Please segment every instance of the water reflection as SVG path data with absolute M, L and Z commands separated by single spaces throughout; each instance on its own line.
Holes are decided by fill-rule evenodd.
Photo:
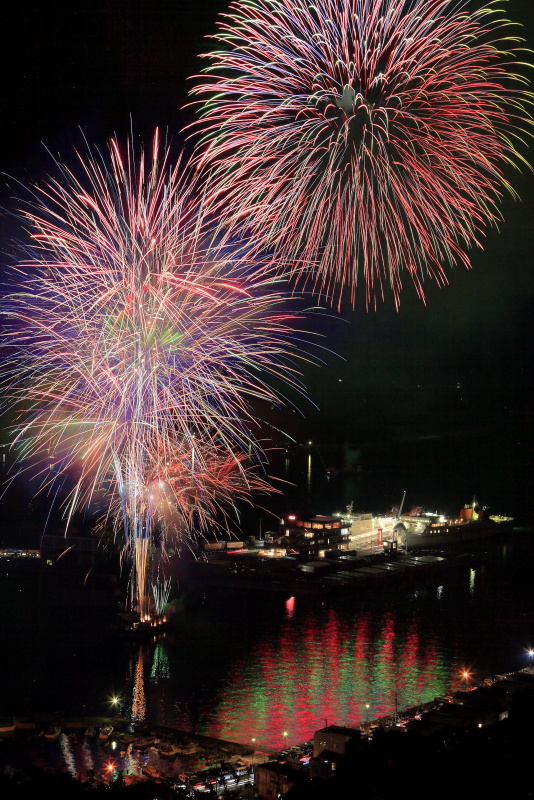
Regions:
M 86 737 L 82 744 L 82 754 L 84 769 L 81 773 L 83 777 L 87 774 L 94 772 L 95 766 L 92 754 Z
M 60 737 L 60 746 L 63 759 L 67 770 L 71 775 L 75 779 L 79 777 L 70 740 L 66 734 L 62 733 Z
M 471 597 L 473 597 L 475 592 L 475 586 L 476 570 L 472 568 L 470 569 L 469 584 L 469 593 Z
M 144 676 L 145 656 L 146 649 L 145 645 L 141 645 L 138 652 L 137 661 L 135 667 L 135 674 L 133 690 L 132 711 L 131 716 L 133 721 L 138 723 L 143 722 L 146 718 L 146 702 Z
M 170 668 L 169 659 L 164 642 L 158 642 L 154 647 L 151 672 L 151 680 L 156 683 L 161 680 L 162 681 L 168 680 L 170 677 Z
M 177 645 L 157 643 L 151 649 L 150 686 L 146 690 L 150 697 L 151 718 L 156 715 L 159 722 L 236 741 L 250 741 L 253 736 L 260 745 L 281 748 L 284 744 L 283 732 L 288 731 L 287 742 L 307 741 L 326 718 L 340 725 L 357 725 L 373 718 L 394 714 L 395 709 L 418 705 L 446 693 L 453 681 L 454 662 L 431 627 L 414 614 L 404 613 L 395 606 L 383 611 L 369 603 L 350 608 L 307 606 L 299 598 L 291 597 L 281 603 L 277 626 L 265 635 L 260 634 L 252 641 L 240 640 L 228 659 L 220 658 L 222 668 L 216 685 L 199 688 L 202 679 L 198 675 L 193 696 L 187 696 L 188 682 Z M 137 658 L 136 677 L 143 662 L 142 647 Z

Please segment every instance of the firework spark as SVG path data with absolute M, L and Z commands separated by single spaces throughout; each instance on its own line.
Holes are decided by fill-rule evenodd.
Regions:
M 281 398 L 265 381 L 273 376 L 302 390 L 293 355 L 303 342 L 289 336 L 292 314 L 283 310 L 284 295 L 268 278 L 268 265 L 251 265 L 242 248 L 231 250 L 218 244 L 217 230 L 210 233 L 188 172 L 170 166 L 168 149 L 161 148 L 156 134 L 152 155 L 136 155 L 130 142 L 123 153 L 116 139 L 110 142 L 109 158 L 91 150 L 79 156 L 79 175 L 58 163 L 59 177 L 33 189 L 33 199 L 20 211 L 31 236 L 31 246 L 11 276 L 18 285 L 4 300 L 3 368 L 4 407 L 19 409 L 13 438 L 21 461 L 39 465 L 43 489 L 66 478 L 71 488 L 64 505 L 68 521 L 74 512 L 104 497 L 103 525 L 112 522 L 134 567 L 132 586 L 141 613 L 147 613 L 150 553 L 155 526 L 175 537 L 204 531 L 216 519 L 219 508 L 268 485 L 253 473 L 251 464 L 265 463 L 263 449 L 251 431 L 256 423 L 251 400 L 280 404 Z
M 514 192 L 505 175 L 506 166 L 525 163 L 517 148 L 531 123 L 529 110 L 532 95 L 525 89 L 526 80 L 513 72 L 522 41 L 492 3 L 471 13 L 463 0 L 242 0 L 234 0 L 215 37 L 222 48 L 207 55 L 211 63 L 193 90 L 202 119 L 193 126 L 201 135 L 196 154 L 197 168 L 208 172 L 213 202 L 219 213 L 250 229 L 260 244 L 295 262 L 295 278 L 317 292 L 339 297 L 346 286 L 354 303 L 358 275 L 364 273 L 367 305 L 376 303 L 389 284 L 398 306 L 403 271 L 409 273 L 422 299 L 424 278 L 431 277 L 441 285 L 447 282 L 444 266 L 470 263 L 466 250 L 481 243 L 485 229 L 500 219 L 498 206 L 504 192 Z

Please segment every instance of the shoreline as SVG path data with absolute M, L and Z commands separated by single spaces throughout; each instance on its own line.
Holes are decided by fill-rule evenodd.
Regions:
M 136 722 L 121 716 L 80 716 L 64 718 L 56 714 L 36 715 L 32 718 L 4 715 L 0 714 L 0 741 L 5 738 L 11 738 L 9 734 L 42 732 L 44 726 L 55 725 L 67 731 L 84 731 L 88 728 L 99 728 L 109 725 L 113 726 L 113 731 L 118 735 L 127 731 L 153 735 L 158 738 L 194 741 L 202 747 L 220 748 L 233 751 L 237 755 L 250 756 L 254 753 L 275 756 L 282 751 L 274 747 L 263 747 L 261 751 L 254 749 L 251 745 L 204 734 L 144 721 Z M 361 722 L 357 727 L 363 732 L 370 732 L 378 727 L 397 724 L 395 719 L 412 719 L 425 712 L 452 701 L 452 695 L 446 695 L 399 710 L 391 714 Z M 510 680 L 519 675 L 534 675 L 534 666 L 530 665 L 519 670 L 487 677 L 478 683 L 473 683 L 466 691 L 473 691 L 481 687 L 498 685 Z M 296 743 L 295 746 L 300 746 L 304 743 Z

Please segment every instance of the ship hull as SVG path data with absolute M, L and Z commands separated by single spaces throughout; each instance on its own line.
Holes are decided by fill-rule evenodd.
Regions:
M 402 544 L 406 544 L 405 536 L 407 535 L 407 543 L 409 548 L 442 548 L 485 539 L 512 532 L 513 526 L 511 521 L 501 522 L 482 521 L 456 525 L 448 525 L 448 531 L 431 531 L 416 532 L 408 531 L 399 534 L 399 538 Z

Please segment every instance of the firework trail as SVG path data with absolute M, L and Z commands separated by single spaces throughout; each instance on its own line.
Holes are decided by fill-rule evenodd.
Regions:
M 75 510 L 104 502 L 102 525 L 112 524 L 132 565 L 132 590 L 141 614 L 147 614 L 150 560 L 154 529 L 174 537 L 203 533 L 222 507 L 268 485 L 254 474 L 252 464 L 264 464 L 264 452 L 250 429 L 256 426 L 253 399 L 279 404 L 282 398 L 265 381 L 273 377 L 302 391 L 293 356 L 301 357 L 303 341 L 290 327 L 294 314 L 283 310 L 284 295 L 269 278 L 269 265 L 251 264 L 244 250 L 219 246 L 217 231 L 210 231 L 189 173 L 170 166 L 168 149 L 161 147 L 156 133 L 151 156 L 136 153 L 130 142 L 122 153 L 117 140 L 111 140 L 108 157 L 90 149 L 79 155 L 78 174 L 58 163 L 59 177 L 33 188 L 33 197 L 19 212 L 32 240 L 25 258 L 13 269 L 11 291 L 3 300 L 3 360 L 1 370 L 5 409 L 18 409 L 13 439 L 19 461 L 38 468 L 43 490 L 63 481 L 70 485 L 64 508 L 68 523 Z
M 345 286 L 354 305 L 357 277 L 363 273 L 367 305 L 376 303 L 389 284 L 398 306 L 403 271 L 408 272 L 423 300 L 423 280 L 429 276 L 441 285 L 447 282 L 444 266 L 470 263 L 466 250 L 480 242 L 486 228 L 500 220 L 498 206 L 504 192 L 514 192 L 505 175 L 507 166 L 525 163 L 517 149 L 530 123 L 531 94 L 525 89 L 526 80 L 512 72 L 521 41 L 493 3 L 471 13 L 464 0 L 234 0 L 214 37 L 222 48 L 205 56 L 211 62 L 193 90 L 202 120 L 194 124 L 195 135 L 201 134 L 195 155 L 197 168 L 206 172 L 217 212 L 248 228 L 261 245 L 295 261 L 295 279 L 321 293 L 339 296 Z
M 137 601 L 140 586 L 148 587 L 149 569 L 153 571 L 159 553 L 159 569 L 155 570 L 163 575 L 161 582 L 165 585 L 165 563 L 168 551 L 175 548 L 179 542 L 186 542 L 196 536 L 212 535 L 227 529 L 230 520 L 228 512 L 240 501 L 250 503 L 250 493 L 264 494 L 278 491 L 259 475 L 253 465 L 248 464 L 248 456 L 242 453 L 231 452 L 211 441 L 207 443 L 196 439 L 191 447 L 175 445 L 171 460 L 167 448 L 162 456 L 154 445 L 152 467 L 144 477 L 145 483 L 136 494 L 120 492 L 108 512 L 113 520 L 138 518 L 146 520 L 152 530 L 158 530 L 159 550 L 153 549 L 153 537 L 138 537 L 128 544 L 133 550 L 130 557 L 135 560 L 135 575 L 137 580 L 130 585 L 132 604 Z M 152 592 L 157 605 L 157 591 Z M 131 499 L 136 505 L 130 508 Z

